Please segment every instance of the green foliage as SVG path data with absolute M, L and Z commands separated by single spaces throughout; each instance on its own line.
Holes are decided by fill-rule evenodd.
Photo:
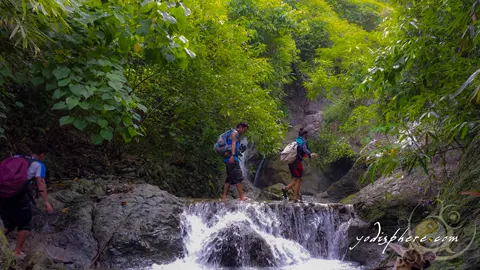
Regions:
M 342 133 L 351 135 L 352 137 L 361 138 L 367 135 L 376 123 L 377 115 L 378 111 L 378 107 L 377 103 L 372 105 L 368 106 L 361 105 L 355 108 L 350 115 L 348 119 L 339 129 Z
M 283 85 L 291 82 L 291 64 L 296 60 L 297 54 L 297 50 L 295 42 L 292 35 L 298 31 L 300 27 L 297 23 L 299 11 L 294 9 L 289 5 L 280 0 L 233 0 L 229 2 L 229 9 L 228 17 L 246 28 L 250 37 L 250 42 L 253 50 L 257 52 L 260 56 L 268 58 L 273 69 L 268 81 L 264 82 L 264 87 L 272 91 L 274 96 L 281 97 L 283 94 L 282 90 Z
M 343 123 L 347 120 L 352 110 L 353 109 L 349 106 L 348 102 L 341 100 L 343 101 L 337 101 L 327 105 L 324 109 L 323 114 L 323 119 L 326 125 Z
M 22 60 L 22 66 L 12 63 L 9 67 L 5 62 L 3 67 L 27 79 L 22 82 L 17 80 L 6 87 L 21 84 L 43 90 L 52 97 L 50 102 L 52 110 L 61 111 L 60 125 L 72 125 L 79 130 L 90 132 L 93 143 L 100 144 L 104 140 L 111 140 L 114 134 L 120 134 L 127 143 L 138 135 L 143 135 L 144 131 L 135 122 L 141 121 L 138 112 L 147 110 L 133 92 L 124 74 L 124 68 L 129 62 L 144 58 L 152 65 L 163 65 L 169 62 L 175 62 L 181 67 L 185 68 L 187 59 L 195 54 L 186 48 L 186 39 L 179 35 L 186 27 L 186 16 L 190 11 L 181 4 L 158 3 L 154 1 L 101 1 L 97 0 L 83 1 L 71 1 L 64 5 L 54 1 L 37 2 L 11 1 L 1 7 L 0 13 L 8 16 L 0 22 L 6 26 L 7 31 L 0 32 L 0 43 L 6 45 L 6 60 L 14 60 L 18 55 L 18 50 L 31 48 L 37 54 L 30 64 Z M 23 39 L 22 48 L 15 46 Z M 9 44 L 12 39 L 18 40 L 13 44 Z M 16 35 L 19 30 L 23 35 Z
M 363 85 L 359 90 L 375 96 L 379 102 L 380 114 L 384 115 L 383 122 L 391 126 L 391 135 L 398 138 L 394 147 L 386 147 L 375 155 L 369 155 L 372 168 L 388 171 L 396 164 L 408 169 L 420 165 L 429 174 L 428 164 L 432 156 L 453 149 L 465 147 L 473 136 L 478 133 L 480 120 L 478 112 L 478 82 L 476 78 L 479 64 L 478 36 L 479 24 L 477 19 L 478 5 L 456 0 L 429 2 L 412 2 L 409 9 L 402 8 L 404 1 L 395 1 L 398 9 L 386 23 L 384 34 L 391 43 L 377 54 L 374 66 L 369 69 L 369 74 Z M 387 152 L 395 148 L 402 149 L 403 154 L 390 160 Z M 443 10 L 438 13 L 433 10 Z
M 380 34 L 376 31 L 367 32 L 362 28 L 343 19 L 336 13 L 333 7 L 326 2 L 321 0 L 316 0 L 312 1 L 303 1 L 303 10 L 309 10 L 317 20 L 322 20 L 325 24 L 325 29 L 329 34 L 330 46 L 317 48 L 317 57 L 315 60 L 315 68 L 310 74 L 310 81 L 304 84 L 308 88 L 310 97 L 315 97 L 319 95 L 332 99 L 342 96 L 348 96 L 354 100 L 362 97 L 355 90 L 362 80 L 367 68 L 372 62 L 373 58 L 372 56 L 373 50 L 381 46 L 383 41 Z M 379 8 L 385 6 L 378 3 Z
M 378 27 L 382 20 L 382 15 L 380 14 L 386 7 L 387 6 L 378 1 L 369 0 L 328 0 L 327 2 L 332 5 L 334 10 L 342 19 L 346 19 L 348 22 L 357 24 L 367 31 L 371 31 Z
M 318 138 L 311 140 L 310 145 L 313 150 L 314 148 L 319 157 L 315 160 L 316 164 L 322 168 L 326 167 L 330 164 L 336 161 L 343 159 L 354 159 L 356 155 L 349 143 L 343 140 L 338 138 L 333 134 L 326 131 L 322 130 Z

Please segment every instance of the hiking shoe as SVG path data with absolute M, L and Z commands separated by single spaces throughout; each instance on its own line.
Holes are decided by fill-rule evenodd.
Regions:
M 284 186 L 281 190 L 282 190 L 282 196 L 284 200 L 287 200 L 288 198 L 288 192 L 285 188 Z

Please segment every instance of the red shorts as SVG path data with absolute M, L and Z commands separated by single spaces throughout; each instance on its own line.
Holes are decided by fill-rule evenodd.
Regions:
M 303 166 L 301 161 L 296 161 L 290 164 L 289 165 L 289 169 L 292 177 L 295 178 L 301 178 L 303 175 Z

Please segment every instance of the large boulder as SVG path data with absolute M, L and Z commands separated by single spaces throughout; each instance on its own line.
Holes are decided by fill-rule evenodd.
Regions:
M 262 190 L 258 199 L 263 200 L 281 200 L 283 199 L 282 194 L 282 189 L 284 186 L 283 184 L 279 183 L 274 185 L 273 185 Z
M 456 170 L 456 166 L 460 155 L 456 152 L 450 152 L 445 168 L 440 162 L 432 165 L 429 172 L 437 177 L 428 177 L 420 168 L 410 173 L 400 170 L 387 177 L 382 177 L 364 187 L 358 192 L 343 199 L 344 202 L 352 203 L 357 213 L 365 223 L 360 226 L 353 226 L 349 235 L 349 247 L 357 244 L 356 236 L 367 236 L 374 237 L 380 229 L 374 223 L 379 222 L 382 232 L 389 236 L 393 236 L 397 230 L 405 231 L 406 221 L 410 219 L 410 224 L 419 224 L 428 214 L 433 213 L 437 195 L 441 193 L 442 189 L 447 183 L 445 172 L 449 175 Z M 358 244 L 355 248 L 347 253 L 346 259 L 362 263 L 370 269 L 387 262 L 388 253 L 394 252 L 387 248 L 385 254 L 383 251 L 386 246 L 380 246 L 376 243 L 362 243 Z M 346 195 L 342 194 L 339 198 Z
M 207 253 L 203 255 L 207 263 L 214 266 L 229 267 L 270 267 L 275 266 L 275 259 L 271 248 L 264 238 L 263 238 L 246 223 L 231 223 L 230 226 L 223 228 L 216 233 L 206 245 L 205 249 Z
M 364 162 L 357 161 L 354 165 L 348 172 L 348 173 L 339 180 L 330 185 L 325 193 L 317 196 L 318 197 L 328 197 L 328 199 L 334 202 L 338 202 L 359 191 L 363 187 L 369 183 L 361 184 L 360 181 L 362 175 L 365 171 L 366 167 Z
M 438 260 L 432 265 L 431 269 L 437 270 L 446 269 L 477 269 L 480 264 L 480 235 L 479 231 L 480 225 L 480 198 L 478 194 L 480 191 L 480 132 L 471 142 L 460 160 L 458 168 L 458 173 L 453 176 L 448 183 L 448 187 L 443 195 L 440 199 L 443 200 L 444 208 L 454 206 L 450 211 L 445 211 L 443 218 L 450 222 L 452 217 L 459 220 L 461 224 L 455 224 L 460 228 L 454 231 L 454 235 L 458 236 L 458 242 L 453 243 L 450 248 L 455 252 L 466 251 L 457 258 L 446 260 Z M 477 194 L 469 194 L 463 192 L 477 192 Z
M 55 210 L 54 214 L 49 215 L 44 212 L 41 201 L 36 201 L 39 208 L 34 211 L 34 216 L 32 220 L 32 236 L 26 241 L 25 250 L 27 256 L 18 267 L 22 269 L 58 269 L 62 267 L 87 268 L 93 266 L 132 268 L 149 266 L 153 263 L 168 263 L 184 255 L 183 245 L 180 224 L 180 217 L 184 204 L 182 200 L 154 186 L 146 184 L 123 184 L 116 181 L 92 181 L 75 179 L 75 181 L 62 183 L 62 189 L 49 193 L 49 199 Z M 15 235 L 9 235 L 9 239 L 13 245 L 15 239 Z
M 101 251 L 104 249 L 99 261 L 102 266 L 109 267 L 136 267 L 160 263 L 173 262 L 176 258 L 183 257 L 184 253 L 180 225 L 180 215 L 183 210 L 183 201 L 155 186 L 145 185 L 137 185 L 131 192 L 110 195 L 99 202 L 96 206 L 93 213 L 94 217 L 92 229 Z

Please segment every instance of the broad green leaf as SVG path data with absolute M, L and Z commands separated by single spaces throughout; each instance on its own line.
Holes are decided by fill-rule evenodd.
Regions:
M 129 136 L 129 134 L 123 133 L 122 133 L 121 134 L 124 140 L 124 142 L 128 143 L 132 141 L 132 137 Z
M 86 90 L 86 88 L 81 84 L 70 84 L 69 87 L 71 92 L 77 96 L 80 96 L 85 94 Z
M 51 69 L 47 68 L 43 68 L 45 69 L 42 69 L 42 74 L 45 78 L 49 79 L 52 75 L 53 74 Z
M 79 107 L 80 107 L 85 110 L 88 110 L 90 107 L 90 103 L 84 101 L 79 103 Z
M 102 100 L 111 100 L 112 98 L 112 94 L 108 93 L 106 93 L 102 95 Z
M 54 110 L 58 110 L 63 109 L 67 107 L 66 103 L 64 101 L 60 101 L 62 102 L 59 102 L 53 105 L 52 109 Z
M 11 69 L 6 66 L 7 65 L 4 65 L 0 66 L 0 73 L 5 77 L 12 77 Z
M 0 118 L 6 118 L 6 115 L 2 112 L 0 112 Z
M 97 62 L 99 65 L 104 66 L 110 66 L 112 65 L 111 61 L 103 59 L 99 59 Z
M 126 80 L 124 76 L 123 75 L 123 74 L 117 72 L 115 73 L 110 73 L 110 72 L 106 74 L 106 77 L 110 79 L 112 81 L 126 82 Z
M 69 115 L 61 117 L 59 121 L 60 125 L 61 126 L 65 125 L 70 124 L 75 121 L 75 118 L 71 116 L 67 116 Z
M 58 81 L 58 86 L 61 87 L 68 85 L 71 81 L 71 79 L 70 78 L 66 78 Z
M 55 90 L 52 96 L 53 99 L 58 99 L 62 97 L 64 95 L 65 95 L 66 92 L 60 89 L 56 89 L 58 90 Z
M 184 58 L 179 58 L 178 61 L 179 67 L 183 70 L 185 70 L 187 68 L 188 64 L 188 60 Z
M 44 77 L 40 76 L 39 76 L 32 78 L 32 80 L 31 81 L 34 86 L 40 85 L 40 84 L 44 82 Z
M 24 106 L 24 104 L 20 102 L 16 101 L 18 102 L 15 102 L 15 105 L 18 107 L 23 108 Z
M 74 96 L 69 96 L 71 97 L 67 97 L 65 103 L 66 101 L 66 104 L 69 110 L 73 108 L 78 105 L 79 101 L 79 98 Z
M 177 20 L 167 12 L 161 12 L 163 20 L 163 21 L 168 22 L 172 24 L 176 24 L 177 22 Z
M 100 118 L 98 118 L 97 122 L 101 128 L 104 128 L 108 126 L 108 121 L 104 119 Z
M 116 108 L 115 106 L 108 104 L 104 104 L 103 106 L 106 111 L 108 111 L 115 110 Z
M 122 89 L 123 85 L 122 83 L 118 81 L 114 81 L 110 80 L 108 83 L 108 85 L 112 87 L 113 89 L 117 90 L 117 91 Z
M 97 117 L 94 115 L 89 115 L 83 118 L 85 119 L 89 122 L 93 123 L 97 123 Z
M 101 137 L 106 140 L 110 141 L 113 137 L 113 129 L 109 127 L 102 129 L 100 132 Z
M 80 130 L 84 130 L 87 125 L 88 124 L 86 120 L 81 118 L 77 118 L 73 123 L 73 124 L 76 128 Z
M 102 138 L 103 137 L 97 134 L 93 135 L 91 135 L 91 142 L 96 145 L 98 145 L 102 144 L 102 143 L 104 139 Z
M 119 38 L 119 42 L 118 40 L 119 46 L 119 51 L 123 53 L 129 52 L 131 43 L 132 38 L 129 32 L 124 31 Z
M 158 4 L 154 1 L 148 2 L 150 1 L 143 1 L 142 5 L 139 11 L 141 12 L 139 13 L 147 13 L 156 5 Z
M 53 71 L 53 75 L 55 76 L 57 80 L 60 80 L 64 78 L 68 77 L 71 72 L 72 71 L 68 68 L 66 67 L 60 67 L 62 68 L 58 68 Z
M 147 35 L 149 31 L 149 29 L 152 23 L 152 20 L 150 19 L 145 19 L 140 21 L 140 26 L 136 31 L 137 34 L 140 35 Z
M 136 129 L 132 127 L 128 127 L 128 133 L 129 133 L 131 137 L 133 137 L 137 135 L 137 133 Z
M 114 115 L 112 116 L 112 120 L 116 125 L 120 124 L 121 120 L 120 116 L 118 115 Z
M 57 88 L 57 82 L 55 81 L 51 83 L 47 83 L 46 86 L 46 90 L 49 91 Z

